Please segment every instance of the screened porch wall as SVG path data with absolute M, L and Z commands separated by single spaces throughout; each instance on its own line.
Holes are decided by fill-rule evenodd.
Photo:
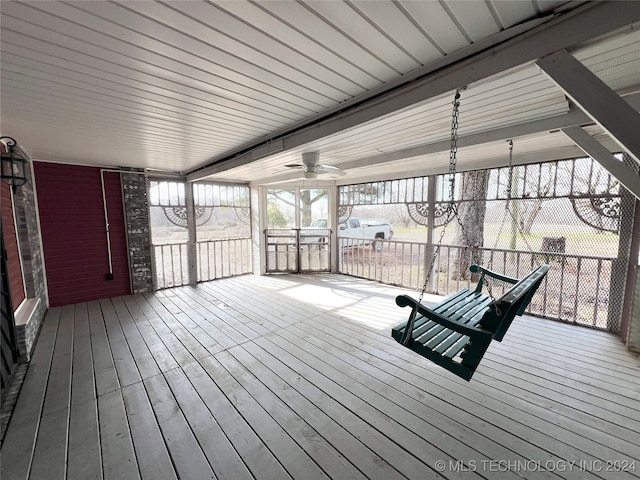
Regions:
M 212 182 L 196 182 L 192 184 L 195 210 L 196 262 L 197 282 L 206 281 L 249 273 L 252 271 L 251 214 L 251 205 L 250 190 L 248 186 L 216 183 Z
M 623 315 L 624 288 L 627 282 L 626 268 L 634 254 L 630 248 L 636 199 L 597 163 L 587 157 L 567 160 L 517 166 L 511 171 L 507 168 L 483 170 L 486 177 L 486 191 L 476 194 L 463 184 L 474 175 L 456 174 L 454 198 L 455 211 L 461 214 L 450 216 L 427 288 L 428 292 L 447 295 L 471 284 L 465 272 L 470 263 L 480 263 L 508 276 L 521 277 L 539 263 L 551 263 L 551 271 L 529 309 L 530 314 L 617 332 Z M 395 235 L 379 253 L 365 248 L 344 248 L 340 257 L 339 273 L 422 290 L 425 272 L 433 257 L 434 247 L 442 233 L 449 208 L 450 184 L 448 174 L 350 185 L 340 187 L 338 212 L 341 217 L 366 217 L 389 221 L 394 224 Z M 473 204 L 481 205 L 483 239 L 478 245 L 464 240 L 476 226 L 471 222 L 458 221 Z M 435 228 L 430 236 L 426 227 L 431 219 Z
M 187 183 L 181 180 L 151 179 L 149 183 L 149 204 L 155 283 L 157 289 L 162 289 L 248 273 L 252 272 L 251 213 L 250 191 L 248 186 L 205 182 Z

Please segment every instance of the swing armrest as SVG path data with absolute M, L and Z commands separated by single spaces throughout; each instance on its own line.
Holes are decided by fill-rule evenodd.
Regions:
M 473 273 L 477 273 L 480 272 L 482 276 L 486 275 L 492 278 L 509 283 L 514 284 L 518 283 L 519 279 L 506 276 L 485 268 L 481 266 L 477 265 L 471 265 L 469 270 Z
M 417 313 L 444 327 L 461 334 L 468 336 L 472 339 L 482 337 L 491 339 L 493 336 L 493 332 L 479 327 L 462 324 L 454 320 L 451 320 L 444 316 L 421 304 L 418 304 L 418 301 L 406 295 L 400 295 L 396 297 L 396 304 L 401 307 L 409 306 L 412 308 L 417 308 Z

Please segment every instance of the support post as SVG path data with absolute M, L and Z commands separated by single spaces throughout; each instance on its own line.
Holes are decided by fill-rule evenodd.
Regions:
M 590 135 L 582 128 L 576 127 L 563 128 L 562 132 L 575 142 L 585 153 L 598 162 L 612 175 L 634 195 L 640 200 L 640 177 L 630 165 L 620 161 L 613 155 L 599 142 Z
M 627 266 L 624 299 L 620 332 L 621 339 L 625 342 L 628 348 L 633 351 L 640 351 L 640 235 L 640 200 L 635 198 L 633 214 L 629 213 L 632 218 L 630 226 L 630 251 Z M 633 164 L 633 161 L 625 154 L 623 157 L 624 162 L 628 164 Z
M 197 274 L 197 260 L 196 237 L 197 239 L 195 212 L 195 204 L 193 192 L 193 184 L 189 182 L 186 182 L 185 187 L 185 198 L 187 218 L 187 229 L 188 233 L 187 250 L 188 273 L 189 285 L 196 285 L 198 281 Z
M 141 293 L 153 291 L 155 275 L 153 263 L 153 248 L 150 229 L 150 214 L 148 202 L 148 194 L 147 177 L 142 169 L 122 168 L 121 178 L 123 194 L 123 204 L 130 274 L 131 288 L 132 293 Z
M 625 292 L 620 333 L 621 338 L 627 345 L 630 350 L 640 351 L 640 241 L 640 200 L 636 200 L 632 235 L 630 256 L 627 269 L 627 280 L 625 288 Z
M 627 286 L 630 280 L 628 276 L 629 272 L 629 267 L 633 241 L 633 234 L 636 200 L 633 195 L 626 190 L 622 188 L 620 203 L 620 224 L 618 250 L 618 254 L 612 265 L 607 324 L 607 330 L 614 332 L 620 332 L 623 320 L 623 314 L 627 291 Z M 631 165 L 633 162 L 629 155 L 624 154 L 624 162 Z M 638 260 L 632 259 L 635 263 Z
M 342 259 L 342 255 L 338 238 L 338 234 L 339 216 L 338 212 L 339 208 L 339 186 L 328 187 L 328 206 L 327 210 L 328 214 L 328 221 L 327 226 L 331 231 L 329 242 L 330 260 L 330 269 L 332 273 L 339 273 L 340 271 Z
M 615 92 L 572 55 L 565 50 L 561 50 L 540 59 L 536 63 L 564 92 L 579 107 L 598 125 L 640 164 L 640 114 Z

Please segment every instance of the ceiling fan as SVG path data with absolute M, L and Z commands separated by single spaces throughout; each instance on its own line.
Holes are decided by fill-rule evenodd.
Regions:
M 319 152 L 307 152 L 302 154 L 302 164 L 289 164 L 284 166 L 293 169 L 300 169 L 304 170 L 304 179 L 313 179 L 317 178 L 317 175 L 325 173 L 330 174 L 334 174 L 342 176 L 346 175 L 346 172 L 337 167 L 329 165 L 324 165 L 319 163 Z

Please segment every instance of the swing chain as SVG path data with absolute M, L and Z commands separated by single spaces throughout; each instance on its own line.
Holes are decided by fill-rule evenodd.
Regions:
M 511 217 L 512 221 L 516 226 L 517 229 L 529 252 L 533 253 L 534 251 L 532 247 L 527 239 L 522 226 L 519 220 L 513 211 L 511 210 L 510 205 L 512 198 L 513 173 L 514 169 L 513 164 L 513 139 L 508 140 L 509 144 L 509 177 L 508 184 L 507 188 L 505 192 L 507 194 L 506 209 Z M 502 231 L 502 225 L 501 228 Z
M 446 227 L 450 221 L 452 215 L 456 214 L 455 195 L 455 182 L 457 158 L 457 148 L 459 119 L 460 95 L 460 89 L 456 89 L 453 105 L 451 127 L 449 169 L 449 204 L 443 228 L 438 241 L 434 249 L 428 270 L 426 270 L 424 283 L 418 300 L 416 305 L 412 310 L 403 335 L 400 342 L 405 346 L 411 343 L 412 339 L 413 326 L 416 318 L 418 305 L 420 305 L 422 301 L 430 280 L 446 230 Z
M 457 146 L 459 121 L 460 89 L 457 89 L 453 104 L 454 106 L 452 114 L 451 134 L 450 145 L 449 178 L 449 200 L 448 213 L 445 225 L 449 222 L 452 216 L 456 218 L 462 237 L 464 243 L 468 245 L 469 243 L 466 230 L 458 211 L 458 206 L 455 201 L 455 179 L 457 172 Z M 468 249 L 465 246 L 465 251 Z
M 459 123 L 460 89 L 457 88 L 453 104 L 451 128 L 450 145 L 449 171 L 450 193 L 450 202 L 453 203 L 454 197 L 455 176 L 457 160 L 457 147 Z
M 510 139 L 507 141 L 509 145 L 509 166 L 508 183 L 505 192 L 507 199 L 505 210 L 495 242 L 493 246 L 493 250 L 496 250 L 501 236 L 508 211 L 508 203 L 511 199 L 511 188 L 513 177 L 512 156 L 513 158 L 513 140 Z M 493 254 L 489 263 L 489 268 L 492 268 L 493 262 Z
M 513 140 L 509 139 L 507 142 L 509 146 L 509 167 L 508 182 L 505 191 L 507 198 L 505 211 L 503 217 L 493 248 L 493 250 L 496 250 L 502 233 L 507 214 L 509 211 L 509 203 L 511 200 L 513 176 L 513 167 L 512 163 L 513 159 Z M 501 312 L 497 304 L 494 296 L 492 290 L 491 282 L 484 278 L 483 277 L 483 282 L 486 287 L 495 309 L 498 316 L 501 316 Z M 490 270 L 493 266 L 493 251 L 489 263 Z
M 429 269 L 425 274 L 425 280 L 418 302 L 421 302 L 426 291 L 437 257 L 441 245 L 446 231 L 446 226 L 456 212 L 455 197 L 455 181 L 457 161 L 457 152 L 458 130 L 459 125 L 460 89 L 457 89 L 454 97 L 452 113 L 451 127 L 450 146 L 449 168 L 448 172 L 449 176 L 449 203 L 443 229 L 442 230 L 431 260 Z
M 507 200 L 511 200 L 512 185 L 513 179 L 513 167 L 512 163 L 513 159 L 513 140 L 509 138 L 508 142 L 509 146 L 509 169 L 508 184 L 505 192 L 507 196 Z

